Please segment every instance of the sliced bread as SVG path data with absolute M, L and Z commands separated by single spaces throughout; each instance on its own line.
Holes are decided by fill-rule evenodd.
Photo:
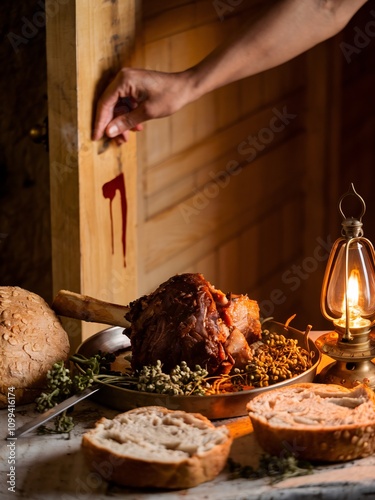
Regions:
M 83 435 L 82 448 L 91 468 L 102 475 L 104 479 L 124 486 L 174 489 L 189 488 L 216 477 L 225 466 L 231 446 L 232 439 L 226 426 L 215 427 L 207 418 L 199 414 L 167 409 L 162 407 L 152 406 L 134 409 L 118 415 L 112 420 L 104 418 L 99 420 L 94 428 Z
M 266 452 L 275 455 L 288 451 L 294 454 L 297 458 L 312 461 L 324 461 L 328 462 L 345 461 L 367 456 L 375 452 L 375 401 L 374 392 L 369 388 L 363 385 L 350 389 L 338 385 L 306 383 L 284 387 L 260 394 L 247 404 L 247 410 L 253 426 L 255 435 L 260 445 Z

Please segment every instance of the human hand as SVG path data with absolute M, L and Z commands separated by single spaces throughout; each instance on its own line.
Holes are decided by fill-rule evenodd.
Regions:
M 140 69 L 122 68 L 98 100 L 93 135 L 93 140 L 98 140 L 104 136 L 114 138 L 118 146 L 129 139 L 129 131 L 139 131 L 143 129 L 142 122 L 152 119 L 167 116 L 175 112 L 188 102 L 186 79 L 188 72 L 176 73 L 165 73 Z

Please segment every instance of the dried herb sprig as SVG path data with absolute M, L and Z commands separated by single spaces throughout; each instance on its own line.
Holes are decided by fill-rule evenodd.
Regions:
M 84 370 L 74 376 L 66 365 L 64 361 L 56 362 L 47 373 L 47 385 L 46 390 L 36 399 L 37 411 L 42 412 L 53 407 L 73 394 L 81 391 L 90 386 L 97 380 L 101 378 L 101 374 L 108 366 L 110 359 L 113 355 L 99 353 L 89 358 L 79 355 L 74 355 L 69 359 L 76 364 L 84 367 Z
M 275 456 L 268 454 L 263 454 L 260 458 L 258 468 L 256 469 L 248 465 L 246 466 L 240 464 L 234 461 L 230 458 L 228 460 L 229 475 L 230 479 L 236 479 L 240 478 L 255 479 L 269 477 L 271 484 L 293 477 L 311 474 L 313 471 L 313 466 L 307 461 L 298 460 L 293 454 L 286 454 L 282 456 Z
M 106 383 L 115 383 L 129 381 L 129 376 L 110 372 L 109 367 L 114 358 L 114 354 L 107 354 L 99 353 L 89 358 L 78 354 L 72 356 L 70 360 L 84 369 L 73 375 L 70 369 L 67 368 L 64 361 L 56 362 L 47 373 L 47 385 L 46 389 L 36 400 L 36 408 L 38 412 L 43 412 L 55 406 L 70 396 L 91 386 L 94 382 L 99 381 Z M 63 412 L 54 419 L 54 427 L 41 426 L 38 432 L 43 433 L 62 433 L 69 432 L 73 429 L 74 425 L 72 417 Z
M 190 369 L 186 362 L 182 361 L 180 365 L 177 365 L 168 375 L 162 371 L 162 364 L 159 359 L 155 366 L 145 366 L 135 374 L 138 379 L 137 386 L 137 390 L 162 394 L 179 395 L 205 395 L 208 384 L 205 380 L 208 374 L 207 370 L 203 369 L 197 364 L 194 370 Z
M 299 346 L 297 340 L 288 338 L 281 334 L 274 333 L 263 329 L 261 341 L 253 344 L 254 357 L 244 369 L 233 369 L 232 383 L 239 386 L 243 385 L 257 387 L 265 387 L 294 377 L 304 372 L 312 366 L 312 359 L 310 354 L 304 349 Z
M 54 427 L 50 427 L 45 425 L 38 427 L 38 434 L 54 434 L 69 433 L 74 427 L 74 422 L 72 417 L 67 415 L 67 410 L 62 413 L 54 419 Z

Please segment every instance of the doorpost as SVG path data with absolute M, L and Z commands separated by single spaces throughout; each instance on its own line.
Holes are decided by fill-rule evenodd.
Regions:
M 138 0 L 116 1 L 88 0 L 46 0 L 46 9 L 50 177 L 52 240 L 52 256 L 53 294 L 62 288 L 112 302 L 126 304 L 135 298 L 137 290 L 136 234 L 137 218 L 137 170 L 135 133 L 126 145 L 119 148 L 114 143 L 95 142 L 91 140 L 95 99 L 122 65 L 131 63 L 134 56 L 138 8 Z M 81 340 L 106 326 L 66 320 L 62 320 L 70 336 L 73 349 Z

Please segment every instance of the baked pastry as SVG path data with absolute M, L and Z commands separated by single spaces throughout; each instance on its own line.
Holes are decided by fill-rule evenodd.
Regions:
M 247 404 L 247 410 L 253 426 L 255 435 L 262 448 L 267 452 L 273 455 L 277 455 L 286 450 L 295 454 L 296 458 L 312 461 L 323 461 L 328 462 L 345 461 L 367 456 L 375 452 L 375 401 L 374 392 L 369 388 L 363 385 L 350 389 L 335 384 L 326 384 L 305 383 L 293 385 L 263 393 L 257 396 Z
M 0 288 L 0 407 L 6 407 L 8 399 L 8 390 L 15 395 L 15 404 L 23 404 L 33 402 L 46 386 L 46 373 L 55 362 L 67 359 L 70 350 L 69 339 L 58 318 L 43 299 L 38 295 L 18 287 L 4 286 Z
M 134 487 L 149 487 L 171 489 L 189 488 L 215 478 L 225 466 L 232 442 L 232 438 L 226 426 L 215 427 L 207 418 L 200 414 L 168 409 L 155 406 L 137 408 L 118 415 L 113 420 L 102 418 L 97 422 L 95 428 L 84 434 L 82 440 L 82 449 L 92 469 L 100 473 L 105 480 L 114 482 L 120 485 Z M 107 464 L 99 468 L 98 464 Z

